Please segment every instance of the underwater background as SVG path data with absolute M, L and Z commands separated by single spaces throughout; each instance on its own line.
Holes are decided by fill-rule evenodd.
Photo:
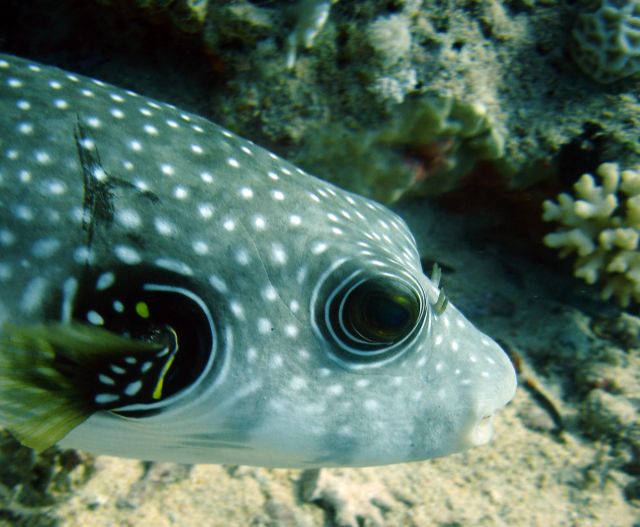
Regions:
M 495 418 L 496 432 L 491 444 L 465 453 L 424 462 L 367 469 L 280 470 L 207 465 L 189 466 L 99 457 L 53 448 L 38 456 L 5 434 L 0 439 L 0 525 L 59 526 L 89 525 L 422 526 L 640 526 L 640 315 L 640 78 L 640 2 L 524 0 L 466 1 L 373 0 L 221 1 L 173 0 L 9 0 L 0 7 L 0 50 L 97 78 L 203 115 L 329 181 L 389 204 L 408 222 L 418 242 L 426 271 L 439 262 L 448 296 L 469 319 L 503 345 L 520 371 L 520 388 L 513 402 Z

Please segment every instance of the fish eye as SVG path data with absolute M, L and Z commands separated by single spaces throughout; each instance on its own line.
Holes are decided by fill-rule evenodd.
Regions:
M 419 300 L 415 294 L 401 282 L 396 282 L 388 279 L 365 281 L 353 287 L 345 293 L 340 302 L 338 309 L 337 318 L 343 332 L 351 338 L 354 343 L 361 342 L 365 344 L 391 344 L 405 337 L 415 325 L 419 315 Z
M 315 310 L 315 321 L 314 330 L 330 343 L 329 354 L 341 363 L 351 367 L 376 366 L 401 355 L 408 349 L 428 319 L 426 315 L 428 307 L 423 291 L 419 284 L 408 275 L 389 272 L 372 274 L 358 269 L 345 277 L 344 270 L 339 269 L 327 275 L 316 289 L 312 302 Z

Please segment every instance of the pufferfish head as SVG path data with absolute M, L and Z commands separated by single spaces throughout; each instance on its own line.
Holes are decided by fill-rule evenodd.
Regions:
M 415 245 L 402 220 L 378 205 L 368 213 L 370 221 L 381 221 L 392 230 L 385 240 L 341 221 L 338 228 L 349 236 L 329 243 L 316 222 L 309 234 L 290 241 L 283 266 L 271 243 L 254 243 L 245 257 L 258 264 L 240 273 L 236 264 L 203 274 L 145 264 L 94 268 L 70 299 L 59 299 L 60 304 L 72 302 L 72 324 L 44 327 L 28 335 L 15 333 L 14 338 L 48 341 L 69 389 L 67 404 L 77 419 L 66 416 L 53 435 L 39 436 L 14 426 L 17 436 L 36 447 L 48 446 L 55 437 L 63 446 L 127 457 L 195 463 L 235 463 L 284 467 L 361 466 L 411 461 L 441 456 L 487 442 L 492 434 L 491 417 L 513 397 L 516 384 L 512 364 L 497 344 L 477 329 L 445 298 L 437 276 L 432 280 L 422 273 Z M 22 348 L 37 349 L 34 342 Z

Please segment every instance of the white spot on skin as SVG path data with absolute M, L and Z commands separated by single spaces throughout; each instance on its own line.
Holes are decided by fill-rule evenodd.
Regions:
M 30 208 L 25 205 L 17 204 L 12 207 L 12 211 L 15 218 L 21 220 L 25 221 L 29 221 L 33 220 L 33 213 Z
M 261 294 L 263 298 L 267 301 L 271 302 L 275 301 L 278 297 L 277 291 L 276 290 L 272 285 L 268 285 L 262 290 Z
M 191 147 L 192 152 L 196 154 L 201 154 L 203 153 L 203 149 L 200 145 L 194 144 L 192 144 Z
M 95 143 L 92 139 L 88 138 L 84 138 L 79 140 L 79 142 L 82 148 L 86 150 L 94 150 L 95 148 Z
M 154 226 L 157 232 L 162 235 L 167 237 L 175 235 L 177 230 L 173 224 L 167 220 L 162 218 L 154 218 Z
M 306 277 L 307 273 L 307 268 L 308 267 L 304 266 L 300 268 L 299 268 L 296 275 L 296 280 L 301 286 L 304 281 Z
M 203 219 L 209 219 L 213 216 L 214 208 L 212 205 L 208 204 L 200 204 L 198 207 L 198 211 L 200 215 Z
M 26 110 L 24 111 L 31 109 L 31 105 L 28 101 L 24 100 L 18 100 L 16 104 L 17 107 L 22 110 Z
M 133 140 L 129 142 L 129 146 L 132 150 L 136 152 L 140 152 L 142 150 L 142 146 L 140 142 L 136 140 Z
M 235 228 L 235 222 L 231 219 L 225 219 L 223 223 L 223 228 L 229 232 L 232 232 Z
M 301 390 L 307 387 L 307 383 L 305 379 L 300 377 L 292 377 L 289 384 L 292 390 L 297 391 Z
M 140 263 L 142 259 L 136 250 L 131 247 L 122 245 L 118 245 L 114 247 L 114 252 L 117 258 L 123 262 L 130 265 L 134 265 Z
M 295 226 L 299 226 L 301 223 L 302 222 L 300 216 L 296 215 L 292 215 L 289 217 L 289 221 L 291 225 Z
M 285 197 L 284 193 L 278 190 L 273 190 L 271 193 L 272 196 L 274 200 L 279 201 L 281 201 L 285 199 Z
M 294 314 L 298 312 L 300 308 L 300 305 L 298 301 L 296 300 L 292 300 L 289 305 L 290 310 L 291 310 Z
M 87 119 L 87 123 L 90 127 L 95 128 L 99 128 L 103 125 L 102 124 L 99 118 L 92 116 Z
M 252 199 L 254 194 L 252 189 L 247 187 L 243 187 L 240 191 L 240 195 L 245 199 Z
M 152 125 L 148 124 L 145 124 L 143 128 L 145 132 L 149 135 L 153 136 L 157 136 L 158 135 L 158 131 L 156 127 Z
M 248 265 L 250 262 L 250 258 L 249 254 L 246 249 L 240 249 L 235 253 L 235 258 L 238 264 L 243 265 Z
M 213 177 L 209 172 L 202 172 L 200 175 L 202 181 L 209 184 L 212 183 L 214 178 Z
M 277 354 L 275 354 L 270 357 L 269 364 L 270 368 L 279 368 L 283 365 L 284 361 L 281 355 Z
M 192 246 L 195 253 L 199 255 L 203 255 L 208 254 L 209 250 L 208 244 L 203 241 L 197 240 L 193 242 Z
M 28 122 L 23 122 L 18 124 L 17 128 L 18 132 L 24 135 L 29 135 L 33 132 L 34 128 L 32 124 Z
M 139 392 L 142 387 L 142 382 L 138 380 L 127 385 L 124 391 L 126 395 L 130 396 L 134 396 L 135 395 Z
M 97 394 L 95 398 L 95 402 L 98 404 L 109 404 L 115 402 L 119 400 L 119 396 L 115 394 L 109 394 L 103 393 L 101 394 Z
M 230 308 L 235 317 L 240 320 L 244 321 L 245 319 L 245 315 L 243 306 L 237 301 L 231 301 L 230 304 Z
M 0 229 L 0 245 L 7 247 L 13 245 L 15 242 L 16 238 L 13 232 L 10 231 L 6 229 Z
M 344 392 L 344 388 L 342 385 L 336 384 L 337 385 L 332 385 L 328 387 L 326 391 L 327 395 L 333 396 L 337 396 L 342 394 Z
M 6 83 L 9 87 L 14 88 L 19 88 L 23 86 L 24 85 L 23 81 L 20 80 L 15 78 L 9 78 Z
M 239 168 L 240 166 L 239 162 L 234 158 L 228 158 L 227 160 L 227 164 L 232 167 L 235 168 Z
M 63 195 L 66 191 L 66 185 L 62 181 L 56 180 L 50 180 L 46 185 L 47 190 L 50 195 Z
M 123 119 L 125 116 L 124 112 L 121 110 L 117 108 L 112 108 L 110 111 L 111 114 L 114 118 L 119 119 Z
M 458 351 L 459 347 L 459 346 L 458 342 L 454 340 L 454 341 L 451 342 L 451 350 L 455 352 Z
M 287 256 L 286 252 L 284 248 L 281 244 L 277 243 L 273 243 L 271 249 L 271 255 L 272 259 L 275 264 L 282 265 L 286 264 L 287 260 Z
M 171 176 L 175 174 L 175 169 L 172 165 L 166 164 L 162 164 L 160 165 L 161 171 L 164 175 Z
M 265 318 L 259 318 L 257 323 L 257 327 L 260 334 L 266 334 L 272 331 L 272 325 L 269 319 Z
M 73 255 L 74 261 L 79 264 L 86 265 L 92 263 L 94 259 L 94 253 L 89 249 L 85 246 L 80 246 L 75 249 Z
M 37 277 L 29 281 L 25 288 L 21 299 L 20 306 L 21 310 L 26 313 L 29 314 L 33 312 L 40 307 L 44 298 L 47 285 L 47 280 L 42 277 Z
M 370 411 L 375 411 L 379 409 L 379 404 L 376 400 L 370 399 L 366 399 L 363 404 L 365 410 Z
M 41 258 L 48 258 L 54 255 L 59 249 L 61 245 L 60 240 L 53 238 L 46 238 L 36 241 L 32 246 L 31 251 L 34 257 Z
M 183 200 L 187 199 L 189 194 L 187 189 L 186 188 L 181 186 L 177 186 L 174 190 L 174 195 L 176 199 Z
M 435 346 L 438 346 L 442 344 L 443 340 L 443 336 L 441 335 L 437 335 L 435 339 Z
M 217 291 L 223 294 L 228 293 L 228 287 L 225 281 L 216 275 L 210 275 L 209 280 L 210 285 Z
M 181 261 L 169 258 L 157 258 L 155 261 L 155 265 L 174 272 L 180 274 L 187 276 L 192 276 L 193 272 L 191 268 L 185 263 Z
M 256 229 L 257 230 L 261 231 L 265 229 L 266 227 L 266 220 L 261 216 L 255 216 L 252 221 L 253 224 Z
M 107 175 L 103 168 L 98 165 L 96 165 L 92 167 L 92 176 L 97 180 L 101 182 L 103 182 L 107 180 Z
M 92 310 L 88 312 L 87 313 L 86 317 L 88 322 L 96 326 L 100 326 L 104 325 L 104 319 L 100 314 L 95 311 Z
M 286 336 L 290 338 L 295 338 L 299 335 L 299 330 L 296 326 L 292 324 L 287 324 L 289 325 L 285 325 L 284 330 Z
M 99 381 L 103 384 L 110 385 L 115 385 L 115 381 L 110 377 L 104 374 L 99 374 L 98 379 L 99 377 Z
M 0 263 L 0 281 L 4 282 L 9 280 L 13 276 L 13 272 L 11 266 L 8 266 L 10 265 L 4 263 Z
M 247 349 L 247 360 L 250 362 L 254 362 L 258 355 L 258 353 L 256 349 L 252 347 Z
M 317 242 L 315 243 L 314 243 L 311 249 L 311 251 L 314 255 L 318 255 L 323 253 L 328 249 L 328 245 L 326 243 L 322 242 Z
M 134 230 L 138 229 L 142 226 L 142 221 L 139 214 L 135 210 L 131 209 L 118 209 L 116 212 L 116 221 L 123 227 L 127 229 Z
M 103 291 L 110 287 L 114 284 L 116 280 L 116 276 L 111 272 L 107 272 L 101 274 L 96 282 L 96 289 L 99 291 Z

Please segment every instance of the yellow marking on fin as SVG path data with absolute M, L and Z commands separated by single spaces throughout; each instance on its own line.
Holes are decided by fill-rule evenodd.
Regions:
M 136 313 L 141 317 L 145 319 L 148 319 L 150 315 L 148 304 L 144 302 L 138 302 L 135 307 Z

